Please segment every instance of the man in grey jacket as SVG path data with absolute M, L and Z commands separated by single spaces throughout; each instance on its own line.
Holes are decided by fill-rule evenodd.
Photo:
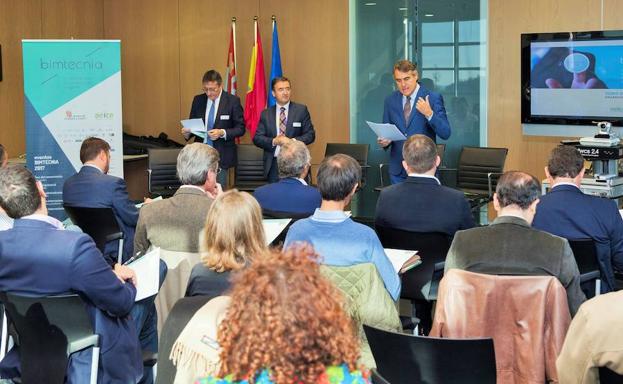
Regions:
M 535 177 L 524 172 L 512 171 L 503 174 L 499 179 L 493 201 L 498 216 L 489 226 L 457 231 L 446 259 L 445 270 L 456 268 L 478 273 L 502 275 L 548 275 L 556 277 L 566 289 L 570 313 L 574 315 L 585 298 L 580 288 L 580 278 L 578 268 L 567 240 L 535 229 L 531 227 L 540 195 L 540 184 Z

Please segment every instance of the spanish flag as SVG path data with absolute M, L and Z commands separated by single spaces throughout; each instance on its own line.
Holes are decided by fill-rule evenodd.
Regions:
M 259 28 L 256 17 L 254 21 L 255 34 L 255 38 L 253 47 L 249 74 L 248 89 L 245 102 L 244 117 L 246 127 L 249 131 L 252 139 L 254 137 L 260 117 L 261 112 L 266 108 L 267 89 L 264 68 L 263 55 Z

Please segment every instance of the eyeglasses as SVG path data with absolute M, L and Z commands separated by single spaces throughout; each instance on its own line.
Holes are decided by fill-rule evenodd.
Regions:
M 208 93 L 217 93 L 219 90 L 219 88 L 213 88 L 206 87 L 202 88 L 203 92 Z
M 219 167 L 214 171 L 216 173 L 214 174 L 218 174 L 217 175 L 221 173 L 222 169 L 223 168 Z

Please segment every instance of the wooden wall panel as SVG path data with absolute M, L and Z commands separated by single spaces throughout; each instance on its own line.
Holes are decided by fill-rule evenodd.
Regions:
M 137 135 L 157 135 L 162 131 L 174 138 L 179 129 L 180 88 L 178 8 L 178 2 L 167 0 L 136 0 L 130 1 L 104 0 L 104 39 L 121 39 L 122 55 L 123 131 Z
M 0 0 L 0 42 L 2 50 L 2 63 L 3 79 L 0 83 L 0 142 L 6 147 L 10 157 L 15 157 L 25 152 L 24 113 L 23 77 L 21 45 L 21 39 L 32 39 L 41 38 L 41 0 L 33 0 L 16 1 L 8 0 Z
M 102 39 L 104 30 L 103 17 L 103 0 L 43 0 L 41 13 L 42 37 L 50 39 Z
M 243 107 L 247 88 L 249 65 L 252 45 L 254 36 L 253 27 L 253 17 L 259 14 L 260 0 L 231 1 L 227 0 L 181 0 L 180 5 L 180 37 L 180 52 L 179 56 L 180 66 L 180 118 L 188 118 L 191 105 L 194 96 L 202 92 L 201 81 L 203 74 L 210 69 L 215 69 L 226 79 L 227 54 L 230 38 L 231 18 L 236 17 L 237 94 L 241 99 Z M 247 134 L 242 142 L 251 142 Z M 177 139 L 183 141 L 182 135 L 178 131 Z M 262 36 L 265 43 L 266 38 Z
M 348 84 L 349 72 L 348 13 L 348 0 L 311 0 L 301 1 L 261 0 L 260 9 L 261 31 L 264 43 L 265 63 L 268 79 L 271 63 L 270 58 L 272 46 L 272 26 L 271 17 L 274 13 L 277 17 L 281 58 L 284 75 L 292 80 L 292 100 L 302 103 L 308 106 L 316 132 L 316 142 L 310 146 L 313 164 L 318 164 L 324 156 L 326 142 L 349 142 L 349 89 Z
M 601 14 L 601 0 L 527 0 L 521 1 L 489 0 L 489 34 L 488 146 L 509 148 L 506 169 L 524 170 L 533 174 L 540 179 L 544 178 L 544 167 L 549 153 L 556 145 L 561 138 L 522 136 L 520 117 L 520 34 L 527 32 L 546 32 L 576 30 L 600 30 Z M 621 13 L 621 2 L 616 0 L 605 0 L 605 14 L 610 13 L 608 28 L 622 27 L 621 17 L 614 16 Z M 619 8 L 618 13 L 609 12 L 615 8 Z

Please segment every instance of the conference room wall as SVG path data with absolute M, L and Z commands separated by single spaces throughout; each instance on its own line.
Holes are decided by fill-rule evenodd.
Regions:
M 510 149 L 506 164 L 506 169 L 524 170 L 533 174 L 541 180 L 545 177 L 544 169 L 549 153 L 561 141 L 560 137 L 522 136 L 520 113 L 520 33 L 614 29 L 623 29 L 623 2 L 619 0 L 603 0 L 603 9 L 601 0 L 525 0 L 521 1 L 489 0 L 489 28 L 488 145 L 494 147 L 506 147 Z M 603 14 L 603 27 L 601 22 Z
M 0 43 L 2 47 L 4 79 L 0 84 L 0 142 L 6 144 L 12 157 L 25 152 L 23 97 L 23 77 L 20 39 L 27 38 L 121 39 L 122 44 L 123 127 L 126 132 L 137 135 L 155 135 L 164 131 L 174 140 L 184 142 L 179 130 L 179 119 L 187 117 L 193 96 L 200 92 L 200 79 L 206 69 L 214 68 L 225 74 L 231 16 L 237 17 L 237 78 L 239 94 L 244 104 L 253 36 L 252 20 L 255 15 L 259 16 L 264 53 L 265 73 L 269 76 L 271 44 L 271 15 L 275 14 L 278 20 L 282 61 L 285 74 L 293 81 L 293 100 L 308 104 L 317 132 L 317 141 L 311 148 L 315 165 L 323 158 L 325 142 L 349 142 L 348 37 L 348 1 L 318 0 L 177 0 L 87 0 L 0 0 Z M 247 135 L 242 142 L 251 142 Z

